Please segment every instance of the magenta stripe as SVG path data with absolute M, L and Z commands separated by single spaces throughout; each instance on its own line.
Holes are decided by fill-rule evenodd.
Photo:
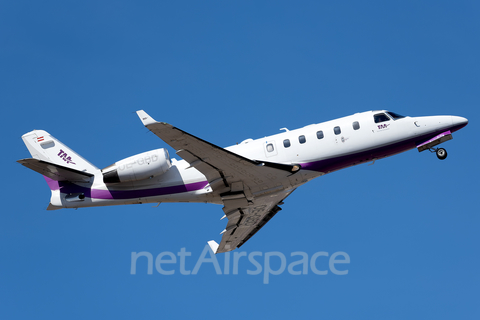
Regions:
M 186 192 L 200 190 L 204 188 L 208 183 L 207 181 L 203 181 L 199 182 L 189 184 L 148 189 L 128 190 L 115 190 L 109 189 L 105 190 L 97 189 L 92 189 L 71 183 L 66 183 L 62 182 L 58 183 L 62 193 L 83 193 L 87 197 L 98 199 L 130 199 L 141 198 L 164 195 L 181 193 Z M 58 189 L 51 189 L 56 190 Z
M 59 182 L 45 176 L 44 177 L 48 185 L 51 190 L 56 190 L 60 189 Z
M 447 132 L 440 131 L 435 133 L 426 134 L 422 136 L 402 141 L 389 145 L 361 152 L 322 160 L 305 163 L 300 163 L 302 170 L 308 170 L 327 173 L 335 171 L 359 164 L 372 161 L 374 159 L 378 160 L 387 157 L 412 149 L 416 148 L 416 146 L 424 142 L 424 141 L 434 139 Z M 453 127 L 451 131 L 453 131 Z
M 422 143 L 418 145 L 417 144 L 417 149 L 418 148 L 427 144 L 431 142 L 441 138 L 447 135 L 450 135 L 451 133 L 450 129 L 449 131 L 443 132 L 440 134 Z
M 181 185 L 165 187 L 149 189 L 133 190 L 108 190 L 90 189 L 90 195 L 84 194 L 87 196 L 92 198 L 101 199 L 124 199 L 139 198 L 157 196 L 161 195 L 174 194 L 192 191 L 200 190 L 204 188 L 208 183 L 207 181 L 203 181 L 185 185 Z

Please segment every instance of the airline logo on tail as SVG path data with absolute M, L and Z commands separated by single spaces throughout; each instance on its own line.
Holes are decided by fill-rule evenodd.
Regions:
M 60 151 L 58 154 L 58 156 L 64 161 L 68 163 L 66 164 L 70 164 L 70 163 L 75 165 L 77 164 L 73 162 L 70 156 L 67 155 L 67 153 L 65 153 L 61 148 Z

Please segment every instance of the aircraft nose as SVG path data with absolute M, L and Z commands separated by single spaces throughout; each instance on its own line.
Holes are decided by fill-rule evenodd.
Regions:
M 455 131 L 460 129 L 464 127 L 468 124 L 468 119 L 467 119 L 463 117 L 456 116 L 452 116 L 452 120 L 453 130 Z

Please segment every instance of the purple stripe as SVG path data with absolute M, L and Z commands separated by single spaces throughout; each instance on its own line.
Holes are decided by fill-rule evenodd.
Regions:
M 129 199 L 140 198 L 164 195 L 181 193 L 186 192 L 200 190 L 204 188 L 208 183 L 207 181 L 202 181 L 194 183 L 189 184 L 149 189 L 131 190 L 113 190 L 109 189 L 105 190 L 97 189 L 92 189 L 69 183 L 60 183 L 62 188 L 61 193 L 84 193 L 86 197 L 101 199 Z
M 392 145 L 387 146 L 362 152 L 338 157 L 321 160 L 307 163 L 301 163 L 302 170 L 309 170 L 327 173 L 335 171 L 359 164 L 383 158 L 409 150 L 415 148 L 415 142 L 411 140 L 410 141 L 406 141 Z
M 418 148 L 427 144 L 443 137 L 449 135 L 451 135 L 451 131 L 449 130 L 450 131 L 443 132 L 436 136 L 418 145 L 417 144 L 417 149 Z
M 327 173 L 370 161 L 381 159 L 387 157 L 412 149 L 416 148 L 417 145 L 427 140 L 434 139 L 440 135 L 447 132 L 436 132 L 400 142 L 382 147 L 348 155 L 338 157 L 300 164 L 302 169 Z M 434 138 L 431 138 L 433 134 Z
M 469 122 L 462 124 L 451 127 L 450 130 L 451 132 L 455 132 L 465 127 L 468 123 Z
M 60 189 L 59 182 L 45 176 L 44 177 L 48 185 L 51 190 L 56 190 Z

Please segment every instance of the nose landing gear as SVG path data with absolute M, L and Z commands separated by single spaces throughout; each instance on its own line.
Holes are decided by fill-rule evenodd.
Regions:
M 435 152 L 439 160 L 445 160 L 447 157 L 447 151 L 443 148 L 430 148 L 431 153 L 432 152 Z

